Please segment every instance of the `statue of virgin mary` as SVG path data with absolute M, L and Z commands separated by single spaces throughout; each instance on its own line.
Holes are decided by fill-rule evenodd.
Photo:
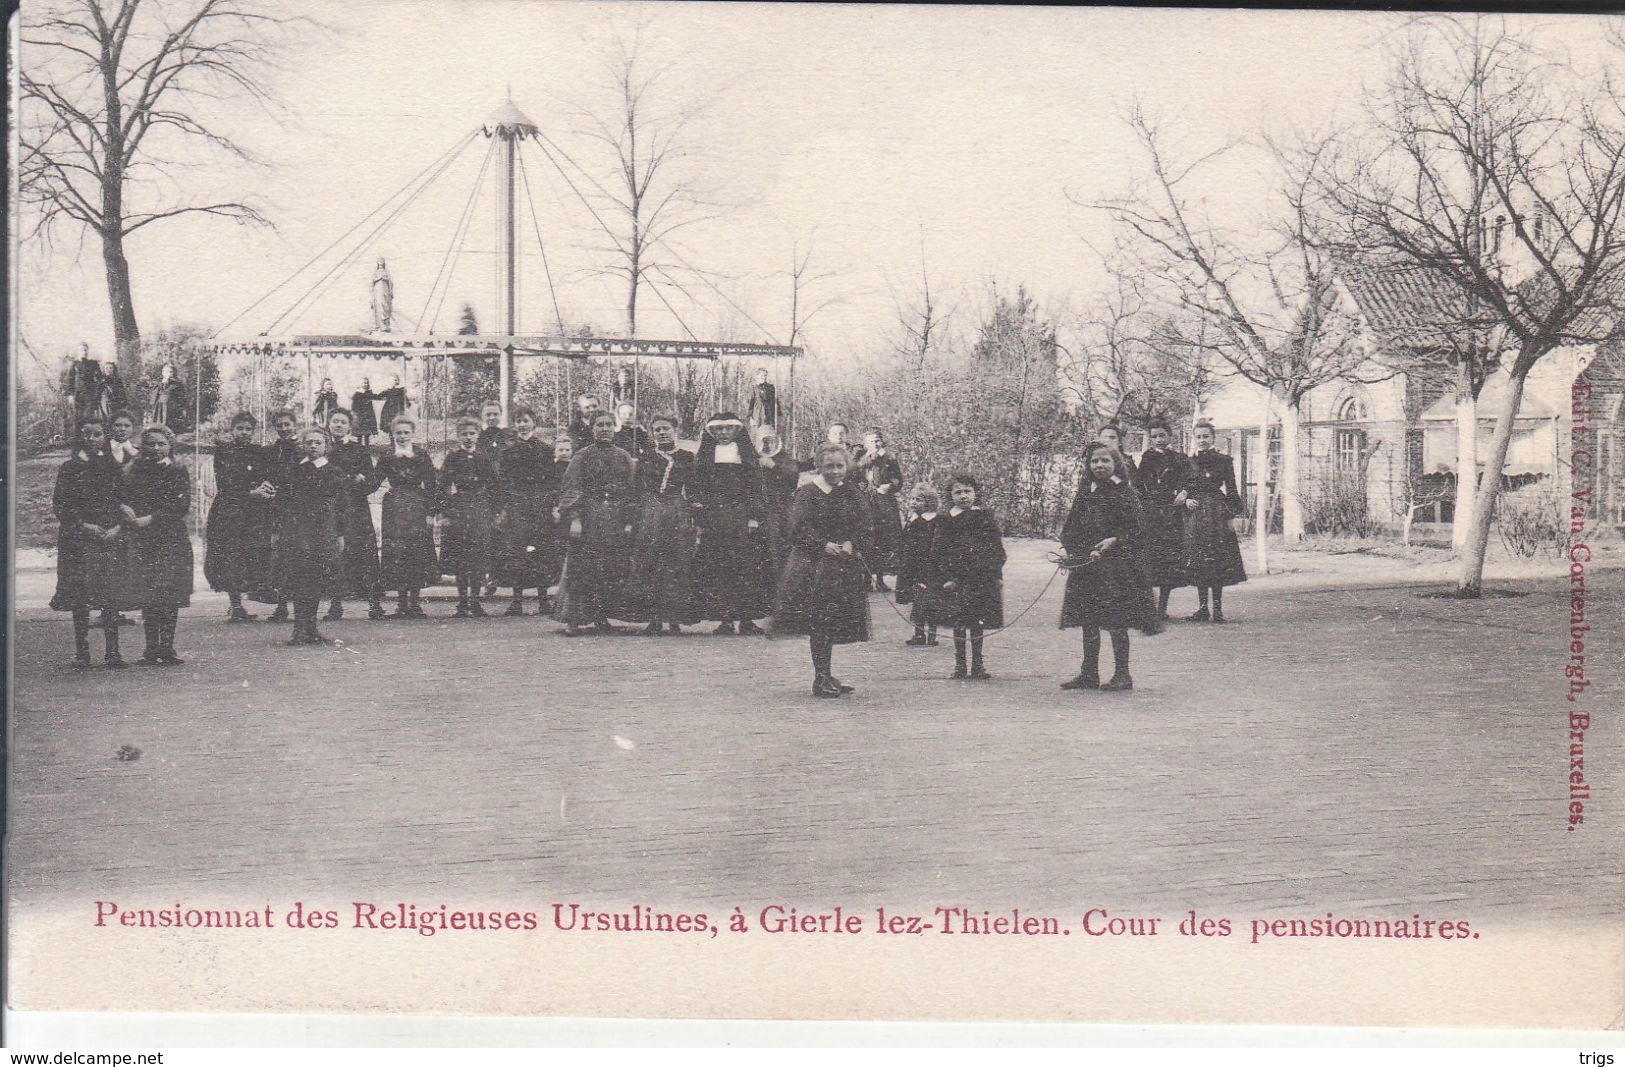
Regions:
M 379 257 L 371 285 L 371 304 L 373 316 L 373 333 L 388 333 L 392 331 L 393 283 L 383 257 Z

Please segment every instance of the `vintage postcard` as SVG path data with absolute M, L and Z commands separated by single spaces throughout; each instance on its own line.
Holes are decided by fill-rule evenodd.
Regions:
M 1625 976 L 1618 712 L 1625 659 L 1625 30 L 1614 16 L 439 0 L 27 0 L 12 25 L 12 583 L 6 982 L 12 1011 L 1277 1025 L 1602 1030 L 1620 1023 Z

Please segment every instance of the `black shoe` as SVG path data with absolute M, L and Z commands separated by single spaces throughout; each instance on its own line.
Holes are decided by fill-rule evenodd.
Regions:
M 103 667 L 109 669 L 125 669 L 129 666 L 119 654 L 115 653 L 104 658 Z
M 876 576 L 874 580 L 874 589 L 878 592 L 890 592 L 891 588 L 886 583 L 882 576 Z
M 581 629 L 577 624 L 567 622 L 563 635 L 568 638 L 575 638 L 583 636 Z
M 617 634 L 621 631 L 607 620 L 600 619 L 592 625 L 595 633 L 601 635 L 608 635 Z
M 493 596 L 497 594 L 498 590 L 498 586 L 493 583 L 484 585 L 482 592 L 483 596 Z
M 305 634 L 301 631 L 296 631 L 284 644 L 291 647 L 303 646 L 310 643 Z
M 159 666 L 162 662 L 155 651 L 150 651 L 143 654 L 137 661 L 138 666 L 146 667 Z
M 829 684 L 834 686 L 840 694 L 845 694 L 855 692 L 855 687 L 843 683 L 832 675 L 826 679 Z
M 735 635 L 736 631 L 733 623 L 725 621 L 718 626 L 713 632 L 717 635 Z
M 323 621 L 341 621 L 345 615 L 341 604 L 335 603 L 329 609 L 322 617 Z
M 638 631 L 640 635 L 653 637 L 661 634 L 663 627 L 659 621 L 655 621 L 650 623 L 640 631 Z
M 131 626 L 135 625 L 135 620 L 127 616 L 120 615 L 118 619 L 118 625 L 123 626 Z
M 520 600 L 511 601 L 504 613 L 504 617 L 519 617 L 525 615 L 524 606 Z
M 747 619 L 740 622 L 738 628 L 739 635 L 754 636 L 758 636 L 766 632 L 752 621 Z
M 938 638 L 934 635 L 929 635 L 926 640 L 925 643 L 927 647 L 938 647 L 940 643 Z
M 1133 689 L 1133 681 L 1127 670 L 1120 670 L 1115 672 L 1110 680 L 1100 686 L 1101 691 L 1128 691 Z
M 922 647 L 926 646 L 928 640 L 924 634 L 917 634 L 904 642 L 905 646 L 916 647 Z
M 159 653 L 159 661 L 162 665 L 171 666 L 178 666 L 183 665 L 185 661 L 172 650 L 164 650 Z
M 666 630 L 661 633 L 661 636 L 681 636 L 683 632 L 678 623 L 669 623 Z
M 239 606 L 231 609 L 227 617 L 227 622 L 232 624 L 249 623 L 258 621 L 258 616 L 247 612 L 243 607 Z
M 467 604 L 459 604 L 454 612 L 452 617 L 457 618 L 469 618 L 471 615 L 471 610 Z
M 469 612 L 470 616 L 478 618 L 486 618 L 488 615 L 480 601 L 474 599 L 469 605 Z
M 76 651 L 74 658 L 71 665 L 73 669 L 86 669 L 90 668 L 91 664 L 90 654 L 88 648 Z
M 317 631 L 314 626 L 306 634 L 306 643 L 314 645 L 328 645 L 333 644 L 331 640 Z
M 286 623 L 292 621 L 289 614 L 285 608 L 276 608 L 268 618 L 268 622 L 279 623 Z
M 427 614 L 420 605 L 414 604 L 407 611 L 405 617 L 410 619 L 419 620 L 428 618 Z
M 974 667 L 967 676 L 971 680 L 985 681 L 992 679 L 992 675 L 981 667 Z
M 1209 622 L 1211 617 L 1208 609 L 1204 607 L 1186 617 L 1186 621 L 1197 622 Z
M 824 678 L 815 679 L 812 692 L 814 697 L 825 698 L 839 698 L 842 694 L 841 689 L 833 683 L 832 679 Z
M 1223 624 L 1229 622 L 1221 611 L 1215 610 L 1212 614 L 1210 622 L 1214 624 Z
M 1094 690 L 1102 687 L 1097 673 L 1080 672 L 1076 677 L 1060 684 L 1060 688 L 1064 690 Z
M 367 618 L 371 621 L 375 621 L 384 619 L 388 617 L 380 604 L 373 604 L 369 609 Z
M 949 680 L 962 680 L 968 677 L 966 669 L 962 666 L 958 666 L 949 677 Z

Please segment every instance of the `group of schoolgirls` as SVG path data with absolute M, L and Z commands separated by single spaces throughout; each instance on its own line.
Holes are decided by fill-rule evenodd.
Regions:
M 139 662 L 147 666 L 178 666 L 183 662 L 174 650 L 179 608 L 188 604 L 192 593 L 193 557 L 186 521 L 191 501 L 191 482 L 184 467 L 173 459 L 174 435 L 168 428 L 155 424 L 133 435 L 134 416 L 119 411 L 108 418 L 91 412 L 77 418 L 69 457 L 60 468 L 53 493 L 53 510 L 59 525 L 56 588 L 49 606 L 72 614 L 75 647 L 74 668 L 91 667 L 90 643 L 91 615 L 96 612 L 104 637 L 104 666 L 114 669 L 127 666 L 121 654 L 119 628 L 125 611 L 141 610 L 147 642 Z M 104 421 L 119 425 L 122 440 L 109 439 Z

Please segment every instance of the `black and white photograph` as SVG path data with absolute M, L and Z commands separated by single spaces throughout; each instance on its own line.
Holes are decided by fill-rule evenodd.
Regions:
M 1625 1018 L 1625 842 L 1618 819 L 1625 611 L 1625 17 L 1591 14 L 456 0 L 24 0 L 12 23 L 11 591 L 5 916 L 8 1035 L 35 1046 L 84 1045 L 98 1018 L 175 1018 L 174 1043 L 212 1017 L 734 1020 L 1605 1032 Z M 244 1024 L 204 1043 L 301 1042 Z

